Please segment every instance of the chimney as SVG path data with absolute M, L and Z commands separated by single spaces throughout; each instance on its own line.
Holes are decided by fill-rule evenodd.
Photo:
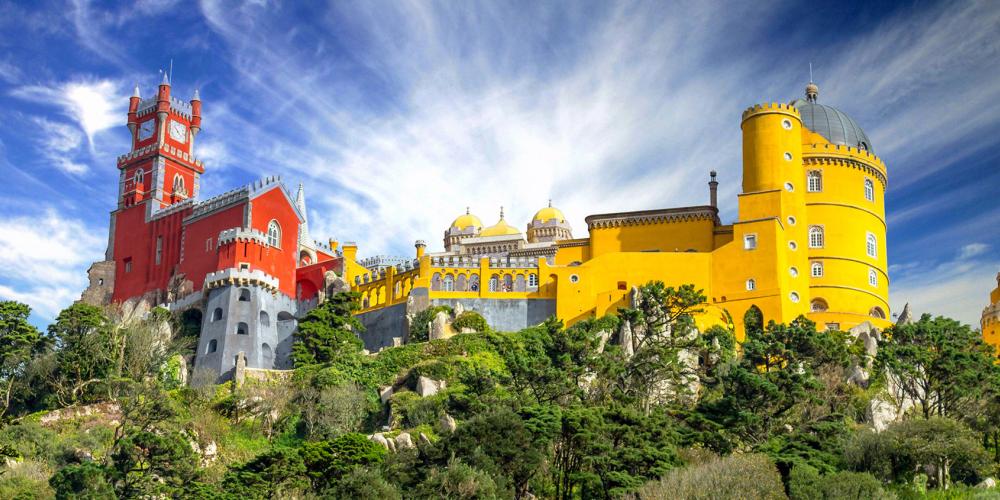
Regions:
M 710 172 L 710 180 L 709 184 L 710 192 L 710 205 L 715 208 L 718 208 L 717 201 L 717 195 L 718 181 L 716 180 L 717 174 L 714 170 Z
M 426 244 L 425 240 L 416 240 L 415 244 L 416 252 L 416 258 L 418 259 L 422 258 L 425 252 Z

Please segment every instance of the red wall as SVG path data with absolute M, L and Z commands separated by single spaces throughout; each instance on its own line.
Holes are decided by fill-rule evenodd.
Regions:
M 299 220 L 291 201 L 285 196 L 280 188 L 275 188 L 253 200 L 251 227 L 266 234 L 268 225 L 271 220 L 277 220 L 281 229 L 281 249 L 269 248 L 261 254 L 258 268 L 269 274 L 278 278 L 281 291 L 294 298 L 295 294 L 295 272 L 297 264 L 298 250 L 298 228 Z
M 203 287 L 205 275 L 220 269 L 217 256 L 218 246 L 218 236 L 222 230 L 242 227 L 246 203 L 244 202 L 192 222 L 184 227 L 184 260 L 180 269 L 194 285 L 194 290 L 199 290 Z M 211 239 L 210 250 L 205 251 L 207 239 Z

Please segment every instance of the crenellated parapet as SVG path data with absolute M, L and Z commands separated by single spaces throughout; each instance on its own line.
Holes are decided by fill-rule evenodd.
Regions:
M 868 150 L 850 146 L 837 144 L 824 143 L 822 144 L 803 144 L 802 149 L 803 161 L 806 166 L 817 165 L 836 165 L 852 167 L 867 171 L 881 182 L 884 188 L 887 184 L 887 170 L 884 161 Z
M 222 246 L 234 242 L 254 242 L 266 247 L 270 246 L 267 240 L 267 235 L 261 231 L 251 228 L 232 228 L 221 231 L 218 238 L 218 242 L 217 246 Z
M 227 286 L 256 286 L 267 290 L 273 293 L 279 292 L 279 281 L 276 277 L 269 275 L 258 269 L 253 270 L 232 268 L 228 268 L 207 274 L 205 278 L 204 288 L 207 290 Z
M 742 122 L 756 115 L 776 113 L 791 115 L 797 118 L 800 118 L 800 111 L 790 104 L 773 102 L 769 103 L 757 104 L 746 109 L 742 114 Z
M 585 218 L 589 229 L 612 228 L 616 227 L 679 222 L 687 222 L 701 220 L 718 221 L 718 212 L 717 208 L 709 206 L 702 207 L 688 207 L 673 209 L 667 209 L 592 215 Z
M 193 115 L 193 112 L 191 104 L 180 100 L 175 97 L 171 96 L 169 100 L 170 110 L 190 121 Z M 157 112 L 158 97 L 152 97 L 140 101 L 136 113 L 137 118 Z

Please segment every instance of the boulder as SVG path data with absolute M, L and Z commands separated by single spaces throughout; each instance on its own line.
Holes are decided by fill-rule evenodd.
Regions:
M 431 442 L 429 438 L 425 433 L 421 432 L 420 434 L 419 432 L 419 442 L 421 447 L 426 447 L 431 445 Z
M 406 432 L 401 432 L 395 439 L 396 448 L 400 450 L 405 449 L 410 449 L 416 447 L 410 434 Z
M 393 388 L 390 384 L 390 386 L 385 386 L 380 389 L 379 393 L 381 402 L 384 404 L 389 401 L 394 392 Z
M 448 432 L 454 432 L 457 427 L 456 421 L 452 417 L 446 413 L 442 415 L 440 421 L 441 427 Z
M 895 406 L 889 402 L 880 398 L 876 398 L 871 400 L 866 411 L 866 420 L 872 425 L 876 432 L 884 431 L 887 427 L 897 419 L 898 412 Z
M 901 326 L 906 325 L 912 323 L 912 314 L 908 303 L 906 303 L 901 313 L 898 315 L 896 325 Z
M 975 486 L 978 488 L 988 489 L 997 487 L 997 480 L 992 477 L 988 477 Z
M 449 325 L 450 317 L 445 311 L 439 311 L 434 317 L 434 318 L 429 324 L 429 340 L 441 339 L 450 336 L 450 330 Z
M 465 312 L 464 306 L 459 302 L 458 302 L 453 309 L 454 313 L 454 316 L 457 317 L 464 312 Z
M 388 450 L 389 449 L 389 445 L 387 440 L 382 433 L 376 433 L 369 437 L 370 440 L 375 442 Z
M 436 381 L 427 377 L 420 376 L 416 386 L 416 392 L 422 397 L 432 396 L 446 387 L 446 381 L 442 380 L 440 381 Z

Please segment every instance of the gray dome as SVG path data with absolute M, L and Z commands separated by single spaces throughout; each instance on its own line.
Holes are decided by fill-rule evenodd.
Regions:
M 872 142 L 858 124 L 850 117 L 836 108 L 817 103 L 814 95 L 806 99 L 797 99 L 790 104 L 800 111 L 803 126 L 819 134 L 834 144 L 839 144 L 867 150 L 874 153 Z

